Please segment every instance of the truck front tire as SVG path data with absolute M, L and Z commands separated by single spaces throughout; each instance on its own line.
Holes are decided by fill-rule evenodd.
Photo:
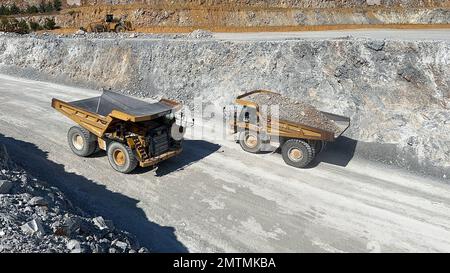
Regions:
M 282 146 L 282 157 L 286 164 L 295 167 L 299 168 L 303 168 L 307 166 L 313 159 L 315 154 L 313 146 L 302 140 L 298 139 L 288 139 Z
M 121 143 L 117 142 L 111 142 L 107 149 L 107 153 L 110 164 L 114 170 L 123 173 L 129 173 L 135 169 L 138 165 L 138 161 L 132 150 L 127 146 Z
M 241 147 L 244 151 L 252 153 L 256 153 L 260 152 L 261 146 L 261 139 L 258 133 L 254 131 L 245 130 L 245 131 L 240 132 L 239 137 L 239 142 Z
M 126 31 L 126 28 L 125 27 L 121 25 L 117 25 L 115 28 L 115 32 L 117 33 L 121 33 Z
M 85 129 L 78 126 L 74 126 L 69 129 L 67 137 L 69 146 L 73 152 L 77 155 L 82 157 L 86 157 L 92 155 L 95 151 L 97 147 L 96 137 L 92 133 Z

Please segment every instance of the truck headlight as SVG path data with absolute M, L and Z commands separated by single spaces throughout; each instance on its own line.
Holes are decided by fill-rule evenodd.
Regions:
M 173 120 L 175 116 L 174 113 L 170 113 L 165 115 L 165 119 L 169 120 Z

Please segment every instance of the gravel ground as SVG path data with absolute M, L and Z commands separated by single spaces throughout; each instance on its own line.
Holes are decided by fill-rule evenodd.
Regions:
M 444 181 L 420 176 L 386 165 L 364 160 L 355 154 L 363 145 L 344 137 L 328 144 L 325 151 L 319 154 L 311 168 L 299 169 L 286 165 L 279 153 L 257 155 L 244 152 L 232 139 L 222 140 L 221 122 L 216 127 L 214 121 L 188 126 L 183 154 L 158 164 L 156 169 L 140 168 L 133 174 L 121 174 L 112 170 L 105 153 L 86 158 L 78 158 L 67 145 L 67 131 L 74 123 L 51 108 L 50 101 L 54 97 L 69 101 L 98 96 L 98 91 L 15 78 L 0 75 L 0 142 L 11 150 L 10 156 L 33 176 L 61 189 L 70 200 L 85 211 L 114 221 L 116 227 L 132 232 L 139 240 L 140 244 L 155 252 L 364 252 L 372 251 L 391 252 L 450 252 L 450 192 L 448 174 Z M 395 145 L 371 145 L 371 149 L 387 155 L 395 150 Z M 194 131 L 204 134 L 201 139 Z M 16 111 L 19 104 L 24 111 Z
M 339 129 L 336 124 L 311 105 L 300 101 L 291 99 L 275 93 L 253 93 L 244 99 L 257 103 L 259 105 L 263 120 L 267 117 L 272 116 L 273 114 L 277 115 L 277 113 L 272 113 L 272 107 L 277 105 L 279 110 L 278 113 L 279 119 L 289 121 L 334 133 L 338 133 Z
M 2 146 L 0 150 L 0 253 L 33 253 L 37 252 L 56 253 L 125 253 L 147 252 L 146 248 L 140 248 L 139 244 L 133 235 L 115 228 L 113 223 L 100 216 L 92 218 L 71 203 L 58 188 L 51 186 L 44 181 L 40 181 L 32 177 L 10 160 L 6 148 Z

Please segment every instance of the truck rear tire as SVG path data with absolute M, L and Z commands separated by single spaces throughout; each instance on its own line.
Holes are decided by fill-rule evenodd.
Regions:
M 314 150 L 314 156 L 318 155 L 320 153 L 324 150 L 326 146 L 326 142 L 322 140 L 310 140 L 306 142 L 309 144 L 310 144 L 311 148 L 312 146 Z
M 260 152 L 261 146 L 261 139 L 258 133 L 253 131 L 246 130 L 239 133 L 239 142 L 241 147 L 244 151 L 252 153 L 256 153 Z
M 86 157 L 92 155 L 95 151 L 97 147 L 97 143 L 95 135 L 83 128 L 78 126 L 74 126 L 69 129 L 67 137 L 69 146 L 73 152 L 77 155 L 82 157 Z
M 138 165 L 138 161 L 132 150 L 127 146 L 121 143 L 117 142 L 111 142 L 107 149 L 107 153 L 110 164 L 114 170 L 123 173 L 129 173 L 135 169 Z
M 313 159 L 315 154 L 314 147 L 310 145 L 306 142 L 302 140 L 298 139 L 288 139 L 282 146 L 282 157 L 286 164 L 295 167 L 299 168 L 303 168 L 307 166 Z

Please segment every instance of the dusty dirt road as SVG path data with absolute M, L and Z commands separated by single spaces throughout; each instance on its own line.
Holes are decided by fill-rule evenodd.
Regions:
M 357 38 L 384 39 L 410 41 L 423 41 L 427 40 L 442 41 L 450 41 L 450 29 L 368 29 L 353 29 L 351 30 L 335 30 L 313 31 L 283 32 L 258 32 L 236 33 L 215 33 L 214 37 L 221 40 L 243 41 L 278 40 L 303 39 L 335 39 L 349 36 Z
M 155 251 L 162 252 L 236 251 L 241 252 L 310 252 L 399 251 L 403 252 L 418 251 L 450 251 L 450 185 L 359 159 L 329 152 L 324 155 L 314 168 L 301 170 L 286 166 L 278 154 L 254 155 L 243 152 L 238 145 L 229 141 L 187 140 L 182 155 L 165 162 L 156 170 L 141 169 L 130 175 L 119 174 L 111 169 L 106 157 L 101 154 L 88 158 L 80 158 L 71 153 L 66 143 L 66 133 L 72 122 L 49 107 L 52 97 L 68 100 L 90 97 L 100 92 L 16 78 L 0 75 L 0 143 L 7 146 L 13 158 L 34 175 L 62 189 L 78 206 L 111 219 L 120 227 L 136 234 L 141 243 Z

